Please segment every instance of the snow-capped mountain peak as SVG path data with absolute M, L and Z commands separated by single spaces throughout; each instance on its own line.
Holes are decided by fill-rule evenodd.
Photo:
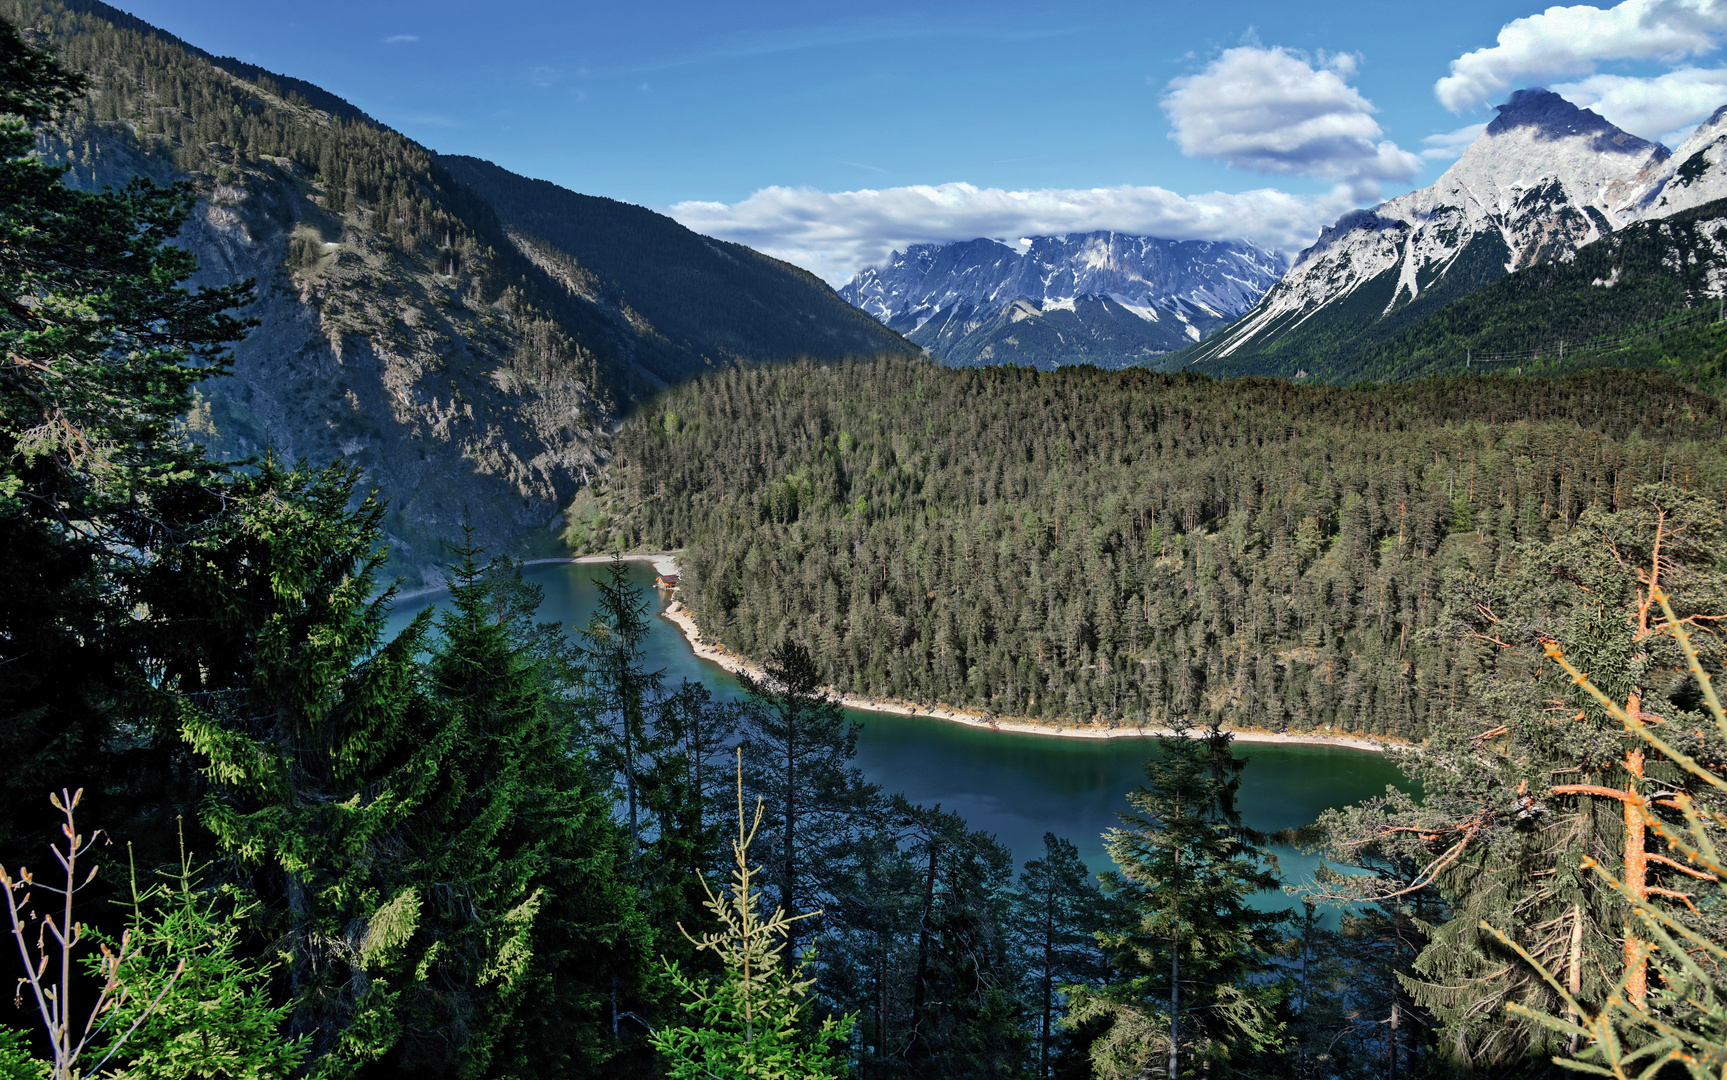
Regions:
M 839 291 L 842 297 L 951 362 L 1024 362 L 1044 365 L 1081 360 L 1111 367 L 1178 349 L 1253 306 L 1282 273 L 1285 260 L 1276 253 L 1240 242 L 1177 241 L 1111 232 L 1025 237 L 1017 247 L 988 239 L 911 246 L 893 254 L 885 266 L 867 268 Z
M 1288 274 L 1251 313 L 1212 340 L 1194 362 L 1232 355 L 1245 348 L 1259 348 L 1302 327 L 1347 299 L 1352 323 L 1386 317 L 1408 304 L 1444 302 L 1518 268 L 1555 258 L 1568 259 L 1579 248 L 1638 216 L 1635 208 L 1672 175 L 1671 156 L 1666 148 L 1621 130 L 1597 114 L 1543 88 L 1517 90 L 1483 132 L 1433 185 L 1343 217 L 1298 257 Z

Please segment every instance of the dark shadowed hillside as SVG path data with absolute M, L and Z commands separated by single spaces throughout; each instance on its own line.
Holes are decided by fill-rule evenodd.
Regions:
M 642 347 L 638 362 L 669 384 L 718 364 L 765 362 L 802 354 L 825 359 L 917 348 L 848 304 L 816 276 L 743 246 L 698 235 L 670 218 L 632 204 L 572 192 L 545 181 L 522 177 L 487 161 L 465 156 L 438 156 L 437 161 L 492 208 L 519 248 L 549 273 L 601 305 L 618 311 L 641 330 Z

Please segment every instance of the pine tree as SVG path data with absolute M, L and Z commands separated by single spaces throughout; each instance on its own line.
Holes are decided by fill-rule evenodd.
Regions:
M 1557 649 L 1624 710 L 1652 725 L 1678 724 L 1674 737 L 1695 754 L 1708 742 L 1682 661 L 1672 644 L 1650 630 L 1653 589 L 1686 590 L 1688 618 L 1727 608 L 1721 510 L 1712 500 L 1667 485 L 1641 485 L 1618 511 L 1590 508 L 1566 536 L 1541 544 L 1513 545 L 1504 553 L 1505 572 L 1490 577 L 1460 572 L 1449 575 L 1446 633 L 1472 644 L 1477 669 L 1464 700 L 1429 745 L 1405 757 L 1403 766 L 1423 787 L 1420 801 L 1398 793 L 1321 818 L 1333 856 L 1345 861 L 1380 859 L 1394 874 L 1331 884 L 1341 894 L 1393 899 L 1433 891 L 1447 904 L 1445 914 L 1423 927 L 1429 939 L 1403 984 L 1441 1027 L 1441 1049 L 1471 1067 L 1515 1069 L 1573 1047 L 1530 1015 L 1561 1011 L 1559 993 L 1497 938 L 1499 933 L 1561 975 L 1565 993 L 1594 1012 L 1622 980 L 1632 1001 L 1647 992 L 1637 930 L 1624 896 L 1582 868 L 1585 860 L 1619 869 L 1645 897 L 1678 888 L 1683 874 L 1642 815 L 1660 793 L 1700 793 L 1701 782 L 1669 761 L 1647 758 L 1645 746 L 1547 656 Z
M 685 680 L 680 687 L 652 704 L 651 742 L 655 748 L 640 778 L 644 808 L 653 818 L 652 838 L 644 854 L 642 870 L 654 907 L 652 915 L 656 926 L 697 925 L 707 917 L 700 882 L 722 862 L 724 818 L 721 808 L 730 802 L 725 763 L 737 740 L 739 702 L 715 700 L 705 685 Z M 702 964 L 702 954 L 679 955 L 686 964 Z M 674 951 L 684 937 L 662 935 Z
M 1128 1077 L 1151 1069 L 1153 1050 L 1162 1050 L 1169 1078 L 1200 1070 L 1227 1072 L 1234 1063 L 1278 1048 L 1284 1034 L 1277 1014 L 1284 989 L 1275 977 L 1276 930 L 1285 917 L 1250 907 L 1254 894 L 1279 888 L 1275 863 L 1251 831 L 1231 822 L 1242 762 L 1229 752 L 1230 735 L 1214 728 L 1198 736 L 1159 739 L 1157 752 L 1145 762 L 1146 783 L 1128 795 L 1135 812 L 1123 815 L 1124 827 L 1105 833 L 1106 848 L 1119 868 L 1105 877 L 1104 892 L 1121 905 L 1122 917 L 1103 937 L 1113 975 L 1101 988 L 1075 987 L 1067 1021 L 1070 1026 L 1103 1019 L 1113 1029 L 1093 1044 L 1093 1063 L 1101 1076 Z

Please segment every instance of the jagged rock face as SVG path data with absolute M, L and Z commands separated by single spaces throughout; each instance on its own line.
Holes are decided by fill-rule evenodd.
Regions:
M 258 296 L 244 313 L 260 323 L 235 347 L 233 374 L 204 383 L 189 426 L 220 457 L 245 457 L 270 450 L 285 460 L 342 461 L 359 469 L 362 489 L 376 488 L 391 498 L 387 529 L 393 568 L 416 584 L 437 584 L 446 554 L 442 541 L 459 536 L 466 521 L 478 542 L 500 551 L 550 550 L 561 507 L 604 460 L 608 411 L 577 372 L 538 371 L 519 354 L 533 346 L 506 312 L 471 302 L 457 279 L 442 280 L 433 268 L 406 266 L 365 230 L 347 227 L 307 196 L 305 181 L 288 162 L 265 162 L 235 182 L 216 185 L 198 204 L 180 239 L 199 259 L 194 287 L 254 278 Z M 294 239 L 315 244 L 315 257 L 290 255 Z
M 1077 361 L 1118 367 L 1185 346 L 1250 308 L 1280 276 L 1284 262 L 1277 254 L 1243 243 L 1169 240 L 1107 232 L 1031 238 L 1019 249 L 988 239 L 942 244 L 919 244 L 894 254 L 886 266 L 866 269 L 839 291 L 842 297 L 951 364 L 1016 362 L 1048 367 Z
M 1621 217 L 1628 221 L 1668 216 L 1727 196 L 1727 106 L 1723 106 L 1698 127 L 1671 156 L 1639 177 L 1639 193 L 1621 210 Z
M 1342 218 L 1299 256 L 1285 277 L 1250 314 L 1189 356 L 1190 363 L 1230 356 L 1245 348 L 1260 348 L 1327 311 L 1334 317 L 1347 306 L 1351 325 L 1387 316 L 1433 291 L 1452 298 L 1524 266 L 1565 257 L 1639 215 L 1652 191 L 1673 176 L 1667 149 L 1624 132 L 1589 110 L 1579 109 L 1556 94 L 1539 88 L 1516 91 L 1495 119 L 1436 184 Z

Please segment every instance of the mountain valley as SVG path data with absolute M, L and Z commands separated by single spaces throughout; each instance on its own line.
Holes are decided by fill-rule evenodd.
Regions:
M 632 402 L 673 382 L 722 365 L 910 350 L 915 347 L 855 311 L 812 275 L 741 246 L 698 236 L 662 215 L 613 201 L 580 196 L 473 159 L 440 157 L 313 85 L 209 54 L 96 0 L 12 0 L 0 13 L 90 77 L 87 99 L 40 141 L 40 154 L 70 164 L 67 183 L 93 190 L 143 175 L 159 183 L 190 178 L 201 198 L 182 241 L 199 256 L 198 287 L 255 279 L 258 299 L 245 313 L 260 324 L 235 350 L 233 374 L 205 385 L 189 428 L 219 455 L 345 460 L 393 500 L 388 529 L 393 567 L 414 582 L 438 582 L 448 540 L 468 520 L 477 541 L 500 550 L 552 553 L 563 506 L 607 458 L 609 431 Z

